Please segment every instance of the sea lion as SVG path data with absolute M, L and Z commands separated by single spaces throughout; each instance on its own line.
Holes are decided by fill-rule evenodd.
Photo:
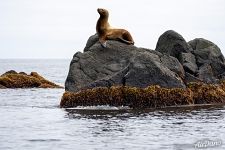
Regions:
M 134 43 L 133 39 L 131 35 L 127 30 L 123 29 L 119 29 L 111 27 L 108 21 L 109 16 L 109 12 L 105 9 L 99 8 L 97 10 L 100 15 L 100 16 L 97 22 L 96 26 L 96 30 L 99 37 L 99 41 L 103 47 L 106 47 L 106 40 L 117 40 L 121 41 L 125 43 L 134 45 Z

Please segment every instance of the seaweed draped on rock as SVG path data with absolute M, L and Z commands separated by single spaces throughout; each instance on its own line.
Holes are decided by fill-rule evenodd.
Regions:
M 83 53 L 78 52 L 74 55 L 70 65 L 69 73 L 67 77 L 65 85 L 66 91 L 76 92 L 83 89 L 87 89 L 97 87 L 109 87 L 117 85 L 122 85 L 138 87 L 144 88 L 150 85 L 158 85 L 169 88 L 176 87 L 184 88 L 185 86 L 183 80 L 185 73 L 182 66 L 179 62 L 177 58 L 171 56 L 165 55 L 159 52 L 152 50 L 143 48 L 139 48 L 132 45 L 128 45 L 120 42 L 111 40 L 107 41 L 107 48 L 103 48 L 98 41 L 98 35 L 93 35 L 88 40 L 85 48 Z
M 31 72 L 30 75 L 29 75 L 24 72 L 17 73 L 16 71 L 12 70 L 5 72 L 4 74 L 0 75 L 0 89 L 13 88 L 63 88 L 63 87 L 52 82 L 46 79 L 40 75 L 36 72 Z

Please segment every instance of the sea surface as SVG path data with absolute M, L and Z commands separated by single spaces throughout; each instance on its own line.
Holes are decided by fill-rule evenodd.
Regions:
M 0 149 L 3 150 L 93 150 L 109 150 L 113 149 L 120 150 L 189 150 L 196 149 L 225 150 L 225 106 L 214 106 L 182 107 L 158 109 L 133 110 L 121 107 L 121 108 L 105 106 L 89 107 L 80 107 L 73 109 L 65 109 L 59 108 L 60 99 L 65 89 L 0 89 Z M 69 69 L 70 60 L 26 60 L 22 59 L 18 60 L 0 60 L 0 74 L 10 70 L 23 71 L 29 73 L 32 71 L 36 71 L 48 79 L 63 86 Z

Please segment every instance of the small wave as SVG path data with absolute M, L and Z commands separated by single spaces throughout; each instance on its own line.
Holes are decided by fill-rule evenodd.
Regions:
M 103 105 L 99 106 L 80 106 L 72 108 L 66 108 L 66 110 L 123 110 L 132 109 L 130 107 L 126 106 L 122 106 L 118 107 L 106 105 Z
M 30 139 L 26 141 L 33 142 L 49 142 L 62 141 L 59 139 Z

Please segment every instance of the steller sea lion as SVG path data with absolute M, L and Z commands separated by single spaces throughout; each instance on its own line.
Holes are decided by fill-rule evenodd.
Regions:
M 99 8 L 97 10 L 100 15 L 100 16 L 97 22 L 96 26 L 96 30 L 99 37 L 99 41 L 103 47 L 106 47 L 106 40 L 117 40 L 121 41 L 125 43 L 134 45 L 134 43 L 133 39 L 131 35 L 128 31 L 124 29 L 120 29 L 112 28 L 109 23 L 108 20 L 109 16 L 109 12 L 105 9 Z

